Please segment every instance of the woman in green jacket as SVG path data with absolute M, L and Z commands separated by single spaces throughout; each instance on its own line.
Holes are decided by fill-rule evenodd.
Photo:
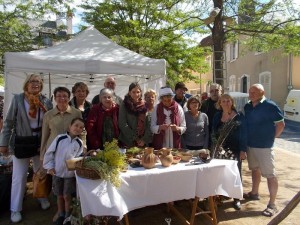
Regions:
M 122 146 L 127 148 L 134 147 L 141 147 L 148 146 L 148 144 L 152 142 L 152 134 L 150 128 L 150 119 L 147 113 L 147 109 L 145 103 L 142 99 L 142 89 L 138 83 L 130 83 L 129 90 L 123 101 L 120 105 L 119 114 L 119 121 L 118 121 L 120 132 L 119 140 Z

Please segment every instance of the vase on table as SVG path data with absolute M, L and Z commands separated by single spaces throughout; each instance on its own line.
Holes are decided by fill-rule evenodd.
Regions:
M 171 149 L 169 148 L 164 148 L 160 149 L 162 150 L 162 156 L 161 154 L 160 159 L 162 166 L 167 167 L 171 166 L 171 165 L 173 161 L 173 156 L 171 152 Z
M 155 167 L 156 159 L 156 155 L 153 153 L 154 149 L 155 148 L 147 147 L 146 147 L 144 151 L 144 154 L 142 158 L 142 164 L 144 168 L 149 169 L 153 168 Z

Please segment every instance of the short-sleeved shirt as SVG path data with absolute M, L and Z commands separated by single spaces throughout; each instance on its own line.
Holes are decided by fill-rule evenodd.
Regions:
M 244 108 L 246 120 L 247 128 L 248 142 L 248 146 L 254 148 L 269 148 L 273 147 L 274 142 L 275 138 L 275 134 L 276 128 L 275 123 L 283 120 L 283 115 L 279 107 L 272 101 L 268 99 L 264 98 L 257 104 L 254 108 L 251 102 L 247 103 Z

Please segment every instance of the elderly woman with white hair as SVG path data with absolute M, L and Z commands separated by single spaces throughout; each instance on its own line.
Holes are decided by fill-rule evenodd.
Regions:
M 151 125 L 151 129 L 154 134 L 152 144 L 155 149 L 160 149 L 163 147 L 177 148 L 181 148 L 181 135 L 185 132 L 186 128 L 186 124 L 184 112 L 182 108 L 173 98 L 174 95 L 170 87 L 162 87 L 159 92 L 160 103 L 156 105 L 152 114 Z
M 13 169 L 12 178 L 11 201 L 11 220 L 14 224 L 22 220 L 21 210 L 26 186 L 28 167 L 32 159 L 34 172 L 37 172 L 41 165 L 39 154 L 40 137 L 41 137 L 44 114 L 53 107 L 51 101 L 43 95 L 41 93 L 43 86 L 43 82 L 40 75 L 32 74 L 26 78 L 23 87 L 23 93 L 14 96 L 11 103 L 5 119 L 2 131 L 0 135 L 0 150 L 5 156 L 10 151 L 13 155 Z M 35 144 L 34 147 L 25 149 L 25 146 L 18 148 L 16 148 L 18 140 L 25 139 L 33 142 L 27 144 Z M 49 201 L 46 199 L 39 199 L 42 209 L 48 209 L 50 205 Z
M 104 88 L 100 91 L 99 98 L 100 102 L 92 107 L 89 113 L 86 123 L 87 137 L 89 141 L 89 149 L 103 149 L 104 143 L 108 141 L 111 142 L 113 138 L 118 138 L 119 134 L 118 122 L 119 106 L 115 102 L 115 94 L 113 90 L 108 88 Z

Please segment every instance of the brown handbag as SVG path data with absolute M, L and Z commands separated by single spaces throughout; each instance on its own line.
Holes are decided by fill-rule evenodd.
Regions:
M 35 173 L 33 176 L 33 197 L 36 198 L 44 198 L 48 197 L 51 191 L 52 187 L 52 176 L 48 174 L 43 176 L 40 176 L 39 173 Z

